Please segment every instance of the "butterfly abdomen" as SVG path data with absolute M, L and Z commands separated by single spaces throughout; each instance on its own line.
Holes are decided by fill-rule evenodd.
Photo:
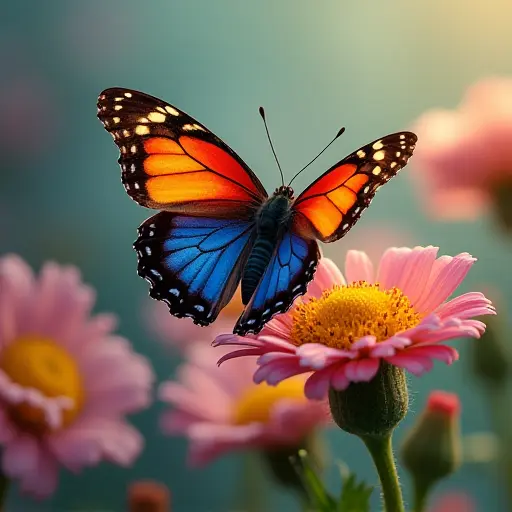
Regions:
M 241 285 L 242 301 L 244 305 L 248 304 L 260 281 L 270 261 L 286 223 L 290 215 L 290 208 L 291 202 L 289 198 L 280 194 L 275 194 L 262 207 L 257 217 L 256 222 L 257 237 L 246 265 L 242 279 Z

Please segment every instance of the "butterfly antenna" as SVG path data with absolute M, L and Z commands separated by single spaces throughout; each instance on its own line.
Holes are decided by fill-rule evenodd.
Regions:
M 268 140 L 272 150 L 274 156 L 281 175 L 282 183 L 283 187 L 284 185 L 284 176 L 279 162 L 271 139 L 268 128 L 265 116 L 265 112 L 263 107 L 259 107 L 259 113 L 263 120 Z
M 308 167 L 322 155 L 337 139 L 339 137 L 344 133 L 346 127 L 342 127 L 338 132 L 336 135 L 324 149 L 315 157 L 307 164 L 300 170 L 296 173 L 289 183 L 290 186 L 291 184 L 296 177 Z

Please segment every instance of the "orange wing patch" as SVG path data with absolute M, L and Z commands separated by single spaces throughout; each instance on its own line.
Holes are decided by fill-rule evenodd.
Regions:
M 167 138 L 161 137 L 155 137 L 144 140 L 144 148 L 147 154 L 184 154 L 184 152 L 180 145 L 176 142 Z
M 250 202 L 253 198 L 247 191 L 231 182 L 209 171 L 200 171 L 198 172 L 185 172 L 152 177 L 147 181 L 146 186 L 147 191 L 151 200 L 157 203 L 166 204 L 177 204 L 195 201 L 217 201 L 221 199 L 225 201 Z
M 181 136 L 179 141 L 186 153 L 209 169 L 229 179 L 238 183 L 255 195 L 259 195 L 259 191 L 243 168 L 230 154 L 213 144 L 194 137 L 185 136 Z
M 354 164 L 343 164 L 333 170 L 316 181 L 305 193 L 300 196 L 294 209 L 306 216 L 322 239 L 327 239 L 339 228 L 344 216 L 357 200 L 357 193 L 361 187 L 369 178 L 364 175 L 355 175 L 358 166 Z
M 186 155 L 166 155 L 154 154 L 149 156 L 144 162 L 144 169 L 147 174 L 152 176 L 159 175 L 179 174 L 187 172 L 204 170 L 205 168 L 195 160 Z
M 321 236 L 322 239 L 326 238 L 336 231 L 342 221 L 343 217 L 342 213 L 337 209 L 335 205 L 324 196 L 320 196 L 315 198 L 305 200 L 296 210 L 307 217 L 307 218 L 313 225 L 316 230 Z
M 331 191 L 343 185 L 348 179 L 352 177 L 357 170 L 357 165 L 353 164 L 344 164 L 334 169 L 329 173 L 323 176 L 314 183 L 301 195 L 300 199 L 303 200 L 319 195 L 323 195 L 327 192 Z

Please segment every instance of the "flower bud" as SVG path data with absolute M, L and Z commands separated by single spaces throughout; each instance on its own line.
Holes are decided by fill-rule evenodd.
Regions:
M 340 428 L 350 433 L 363 438 L 368 437 L 388 437 L 394 429 L 405 416 L 408 409 L 408 393 L 406 379 L 404 370 L 388 363 L 382 361 L 379 370 L 373 379 L 368 382 L 361 382 L 351 383 L 346 390 L 340 391 L 331 388 L 329 392 L 329 402 L 333 419 Z
M 403 444 L 401 452 L 403 464 L 413 477 L 416 489 L 422 489 L 424 494 L 438 480 L 443 478 L 456 471 L 461 462 L 461 441 L 459 429 L 459 422 L 460 404 L 457 395 L 442 391 L 434 391 L 429 396 L 426 407 L 413 428 L 409 431 Z

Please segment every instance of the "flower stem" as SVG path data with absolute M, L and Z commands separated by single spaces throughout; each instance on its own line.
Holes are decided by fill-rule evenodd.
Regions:
M 413 512 L 423 512 L 426 508 L 427 502 L 427 498 L 431 488 L 431 485 L 430 485 L 418 480 L 414 480 L 414 487 L 413 491 L 414 495 L 413 501 L 414 505 L 413 508 Z
M 405 512 L 402 495 L 392 449 L 392 438 L 390 433 L 389 435 L 382 437 L 365 436 L 361 438 L 365 444 L 372 458 L 378 473 L 382 488 L 385 510 L 388 512 Z

